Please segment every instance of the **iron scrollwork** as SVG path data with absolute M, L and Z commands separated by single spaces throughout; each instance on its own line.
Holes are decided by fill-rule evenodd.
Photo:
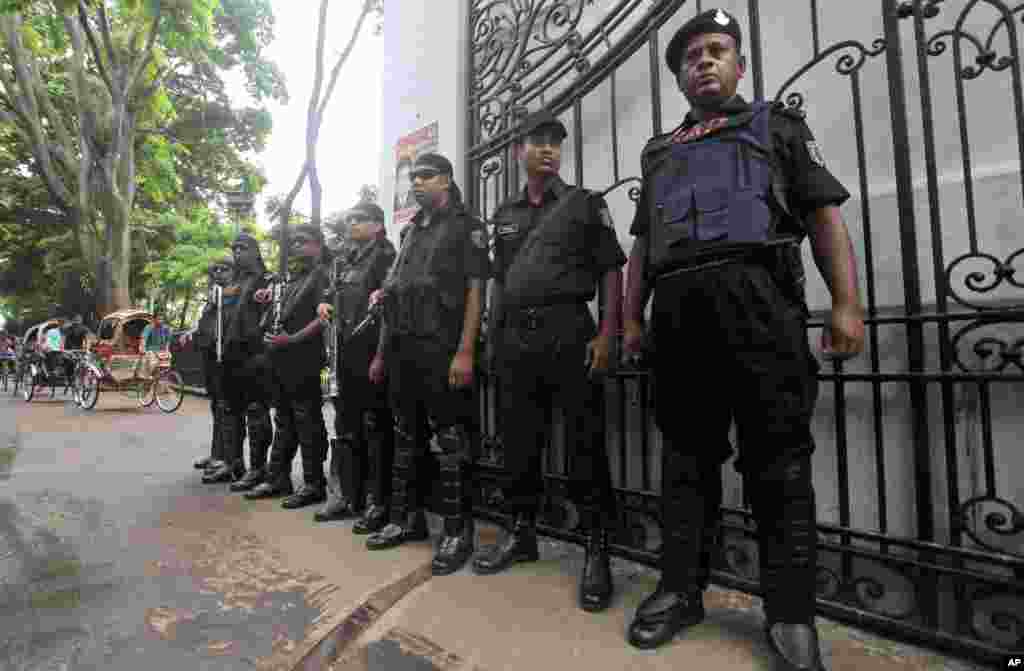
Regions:
M 489 136 L 506 129 L 518 107 L 517 98 L 523 91 L 523 80 L 526 75 L 563 47 L 573 56 L 577 71 L 584 72 L 590 65 L 580 53 L 583 37 L 576 29 L 585 7 L 591 5 L 594 0 L 494 0 L 474 2 L 471 11 L 472 56 L 474 64 L 471 93 L 476 100 L 480 129 Z
M 788 79 L 781 86 L 774 100 L 781 101 L 785 94 L 785 102 L 788 108 L 802 110 L 806 99 L 801 92 L 787 92 L 790 86 L 805 74 L 826 59 L 834 54 L 845 51 L 837 60 L 835 64 L 835 69 L 837 73 L 847 76 L 851 76 L 860 70 L 869 58 L 873 58 L 882 54 L 886 48 L 886 40 L 877 37 L 872 43 L 870 48 L 857 41 L 849 40 L 837 43 L 824 50 L 812 60 L 799 69 Z
M 948 48 L 947 39 L 952 38 L 959 42 L 965 40 L 973 46 L 976 52 L 974 64 L 962 67 L 958 74 L 964 80 L 978 79 L 987 69 L 994 72 L 1005 70 L 1019 60 L 1016 55 L 1000 56 L 993 47 L 995 39 L 1000 31 L 1007 28 L 1015 15 L 1024 11 L 1024 4 L 1011 9 L 997 0 L 989 0 L 988 4 L 996 8 L 1000 14 L 1000 18 L 991 29 L 984 42 L 974 35 L 963 30 L 962 26 L 967 16 L 978 3 L 971 2 L 960 14 L 954 28 L 939 32 L 930 37 L 926 44 L 926 52 L 931 56 L 941 56 Z M 925 14 L 925 18 L 932 18 L 938 14 L 938 7 L 934 12 Z M 937 0 L 930 0 L 928 5 L 932 5 Z
M 1021 549 L 1024 545 L 1024 537 L 1019 536 L 1024 532 L 1024 514 L 1011 502 L 993 495 L 973 497 L 961 505 L 958 517 L 961 528 L 977 545 L 987 550 L 1024 559 L 1024 553 Z M 972 523 L 975 519 L 981 521 L 985 529 L 992 537 L 983 540 Z M 1006 546 L 998 546 L 993 543 L 994 540 L 1009 540 L 1018 535 L 1015 551 Z
M 962 371 L 970 373 L 984 372 L 989 373 L 1001 373 L 1014 366 L 1024 373 L 1024 337 L 1012 339 L 1005 332 L 1014 325 L 1024 325 L 1024 318 L 1015 320 L 1005 316 L 994 316 L 989 318 L 978 319 L 959 329 L 951 341 L 955 363 Z M 965 361 L 964 354 L 971 351 L 975 358 L 971 361 Z M 968 337 L 977 333 L 980 337 L 968 341 Z M 970 347 L 963 346 L 965 342 L 970 342 Z M 982 329 L 991 329 L 983 334 Z

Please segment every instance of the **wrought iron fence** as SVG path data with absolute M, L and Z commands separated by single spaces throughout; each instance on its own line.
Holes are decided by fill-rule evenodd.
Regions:
M 1019 447 L 1024 421 L 1024 293 L 1020 273 L 1024 250 L 1024 108 L 1018 27 L 1024 8 L 995 0 L 879 0 L 873 4 L 821 0 L 779 3 L 736 0 L 721 4 L 742 19 L 749 58 L 749 94 L 760 100 L 775 81 L 772 98 L 807 111 L 811 127 L 839 149 L 829 153 L 830 165 L 856 196 L 843 210 L 857 246 L 868 316 L 866 353 L 859 360 L 825 365 L 815 428 L 819 441 L 815 478 L 819 501 L 819 613 L 990 663 L 1024 649 L 1024 516 L 1016 474 L 1024 465 Z M 561 116 L 571 130 L 564 149 L 569 180 L 596 189 L 612 183 L 609 199 L 619 219 L 628 220 L 637 191 L 627 186 L 637 178 L 642 140 L 665 130 L 674 82 L 662 80 L 664 39 L 703 6 L 697 0 L 471 0 L 469 15 L 467 201 L 485 218 L 523 183 L 511 153 L 512 129 L 527 112 L 545 106 Z M 645 370 L 623 368 L 608 381 L 607 446 L 623 515 L 614 551 L 631 559 L 654 564 L 661 542 L 658 505 L 661 443 L 649 409 L 653 392 Z M 740 479 L 724 468 L 727 501 L 715 579 L 757 594 L 756 542 Z M 547 532 L 578 541 L 576 508 L 567 498 L 562 475 L 568 472 L 565 429 L 559 427 L 548 452 Z M 481 386 L 483 470 L 502 466 L 501 424 L 491 378 Z M 813 310 L 809 336 L 816 337 L 827 322 L 827 310 Z M 482 492 L 485 508 L 501 497 L 492 482 Z M 811 305 L 828 306 L 821 290 Z M 671 112 L 672 126 L 682 119 L 682 109 Z

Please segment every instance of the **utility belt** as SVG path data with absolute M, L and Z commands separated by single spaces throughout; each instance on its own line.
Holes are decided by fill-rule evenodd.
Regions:
M 589 309 L 586 302 L 579 299 L 568 299 L 564 301 L 532 306 L 514 306 L 505 308 L 503 316 L 503 327 L 526 331 L 537 331 L 559 326 L 572 324 L 585 313 L 589 315 Z
M 699 255 L 668 271 L 658 274 L 655 278 L 655 290 L 658 282 L 677 277 L 737 264 L 760 265 L 768 270 L 784 295 L 803 309 L 807 313 L 805 282 L 806 278 L 803 267 L 799 240 L 786 238 L 761 246 L 729 251 L 718 255 Z

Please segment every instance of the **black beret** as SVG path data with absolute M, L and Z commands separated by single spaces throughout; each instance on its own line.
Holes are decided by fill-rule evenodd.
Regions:
M 742 36 L 738 22 L 735 17 L 721 9 L 712 9 L 698 14 L 686 23 L 675 33 L 668 46 L 665 53 L 666 62 L 669 69 L 673 74 L 678 75 L 679 68 L 686 48 L 691 38 L 697 35 L 709 33 L 718 33 L 730 35 L 735 39 L 737 51 L 741 48 Z
M 378 222 L 385 222 L 385 214 L 382 208 L 375 203 L 366 201 L 362 201 L 346 212 L 345 218 L 356 217 Z
M 526 118 L 518 129 L 517 138 L 521 141 L 528 137 L 541 128 L 548 126 L 552 126 L 560 133 L 560 139 L 564 139 L 568 135 L 565 125 L 554 114 L 547 110 L 539 110 Z
M 453 167 L 450 161 L 443 156 L 437 153 L 430 152 L 417 156 L 414 165 L 413 172 L 422 169 L 433 169 L 451 177 L 453 174 Z

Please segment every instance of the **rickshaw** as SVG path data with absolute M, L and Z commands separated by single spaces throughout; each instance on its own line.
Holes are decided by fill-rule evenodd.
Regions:
M 140 353 L 143 329 L 153 321 L 152 313 L 133 308 L 118 311 L 105 316 L 100 325 L 97 342 L 93 344 L 78 370 L 75 382 L 75 400 L 82 409 L 92 409 L 96 405 L 100 391 L 114 391 L 135 397 L 141 407 L 149 407 L 155 402 L 164 413 L 176 412 L 184 399 L 184 386 L 180 374 L 172 368 L 172 355 L 170 351 Z
M 57 387 L 63 385 L 65 394 L 71 388 L 72 382 L 65 374 L 63 365 L 58 365 L 52 371 L 46 360 L 45 353 L 46 333 L 53 328 L 62 328 L 68 322 L 64 318 L 51 318 L 30 328 L 23 338 L 21 354 L 18 360 L 14 387 L 11 393 L 16 394 L 20 390 L 25 402 L 30 402 L 35 396 L 37 389 L 49 386 L 51 399 L 55 396 Z

